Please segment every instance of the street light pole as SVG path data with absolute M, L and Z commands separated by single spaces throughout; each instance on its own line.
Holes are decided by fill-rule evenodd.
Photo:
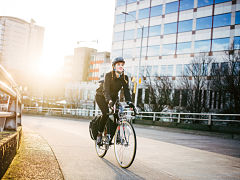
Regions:
M 141 34 L 142 32 L 141 37 L 140 51 L 139 64 L 137 70 L 136 89 L 135 95 L 134 102 L 135 107 L 137 107 L 138 94 L 139 84 L 139 77 L 141 64 L 142 48 L 143 36 L 144 30 L 144 26 L 140 24 L 140 23 L 136 21 L 141 28 Z M 122 12 L 123 14 L 131 16 L 134 18 L 135 18 L 134 16 L 126 12 Z

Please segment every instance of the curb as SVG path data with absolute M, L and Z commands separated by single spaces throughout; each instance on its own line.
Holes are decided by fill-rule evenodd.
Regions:
M 54 153 L 52 149 L 46 140 L 36 132 L 26 129 L 25 130 L 23 126 L 22 140 L 21 145 L 14 159 L 2 178 L 2 180 L 15 179 L 49 179 L 64 180 L 64 177 L 58 162 Z
M 2 178 L 15 156 L 20 146 L 22 134 L 22 126 L 18 127 L 16 132 L 11 135 L 8 136 L 4 138 L 0 141 L 0 178 Z

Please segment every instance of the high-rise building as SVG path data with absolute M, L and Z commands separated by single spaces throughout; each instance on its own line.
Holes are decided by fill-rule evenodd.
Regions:
M 36 25 L 33 19 L 30 23 L 18 18 L 6 16 L 0 16 L 0 64 L 4 66 L 12 75 L 17 82 L 21 84 L 28 80 L 31 73 L 36 70 L 36 66 L 38 65 L 42 51 L 43 45 L 44 32 L 44 28 Z
M 129 72 L 133 72 L 132 75 L 136 75 L 136 70 L 140 55 L 141 35 L 141 27 L 144 27 L 143 36 L 141 66 L 141 74 L 145 74 L 146 69 L 152 74 L 160 76 L 179 76 L 190 61 L 201 53 L 206 53 L 211 56 L 221 56 L 224 50 L 226 50 L 235 42 L 240 42 L 240 0 L 206 0 L 208 1 L 197 0 L 116 0 L 115 18 L 111 57 L 122 56 L 127 60 L 126 68 Z
M 236 49 L 240 49 L 240 0 L 116 0 L 115 15 L 111 56 L 112 59 L 118 56 L 123 56 L 126 61 L 125 69 L 131 77 L 136 77 L 139 70 L 144 80 L 146 76 L 162 77 L 166 76 L 173 80 L 177 80 L 181 78 L 187 70 L 192 61 L 203 55 L 214 59 L 220 63 L 222 68 L 224 66 L 223 57 L 228 49 L 232 47 Z M 147 94 L 148 90 L 141 83 L 139 91 L 138 98 L 146 101 Z M 213 99 L 216 103 L 216 99 L 225 96 L 222 94 L 209 92 L 209 102 Z M 209 76 L 211 67 L 209 63 L 205 76 Z M 202 89 L 205 98 L 207 89 Z M 181 94 L 182 99 L 186 99 Z M 210 103 L 209 108 L 213 108 Z

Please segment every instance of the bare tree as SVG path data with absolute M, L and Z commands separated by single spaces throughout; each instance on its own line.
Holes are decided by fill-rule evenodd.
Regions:
M 182 90 L 183 94 L 182 98 L 182 102 L 186 101 L 185 102 L 185 107 L 187 111 L 192 112 L 200 113 L 201 112 L 207 112 L 208 108 L 206 98 L 206 93 L 209 88 L 208 73 L 208 67 L 211 62 L 212 62 L 212 58 L 208 56 L 204 55 L 199 56 L 195 57 L 194 58 L 189 65 L 185 68 L 182 76 L 178 81 L 178 88 Z
M 214 91 L 218 92 L 221 98 L 221 102 L 218 102 L 223 104 L 223 108 L 222 106 L 221 111 L 223 113 L 240 113 L 240 50 L 234 50 L 234 46 L 233 46 L 224 54 L 226 54 L 223 58 L 223 62 L 219 63 L 215 62 L 213 68 L 212 67 L 211 87 Z
M 163 110 L 166 106 L 171 107 L 172 107 L 173 103 L 172 102 L 172 97 L 171 99 L 173 84 L 171 78 L 163 76 L 164 77 L 154 77 L 148 76 L 145 82 L 145 86 L 147 89 L 148 96 L 149 100 L 148 102 L 148 106 L 151 111 L 159 112 Z

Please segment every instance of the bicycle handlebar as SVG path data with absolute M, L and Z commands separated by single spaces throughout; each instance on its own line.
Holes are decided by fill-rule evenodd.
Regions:
M 132 108 L 133 110 L 133 116 L 137 116 L 135 115 L 139 114 L 137 109 L 135 107 L 131 107 L 128 105 L 123 107 L 126 108 Z M 109 113 L 106 114 L 109 115 L 113 115 L 114 113 L 114 109 L 113 108 L 109 108 Z

